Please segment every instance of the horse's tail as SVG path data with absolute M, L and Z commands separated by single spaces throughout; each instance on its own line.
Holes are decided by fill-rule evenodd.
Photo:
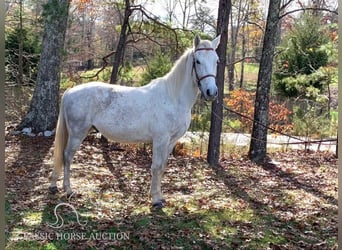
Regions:
M 63 98 L 62 100 L 60 110 L 57 123 L 55 136 L 54 153 L 54 171 L 59 175 L 60 175 L 64 166 L 64 150 L 66 146 L 68 138 L 68 133 L 66 125 L 65 116 L 64 112 L 63 111 Z

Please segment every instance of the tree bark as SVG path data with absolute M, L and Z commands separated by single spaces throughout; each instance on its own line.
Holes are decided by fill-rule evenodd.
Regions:
M 110 84 L 114 84 L 116 83 L 120 65 L 122 64 L 123 59 L 125 50 L 127 37 L 127 30 L 129 26 L 129 19 L 132 13 L 130 2 L 129 0 L 125 0 L 125 5 L 124 18 L 121 27 L 120 37 L 119 40 L 114 57 L 113 68 L 111 74 Z
M 237 27 L 232 24 L 231 25 L 231 34 L 230 51 L 228 54 L 229 59 L 228 70 L 228 85 L 229 91 L 233 91 L 234 90 L 235 76 L 235 63 L 234 65 L 236 54 L 237 37 L 238 31 L 238 27 Z
M 226 54 L 228 35 L 228 31 L 229 17 L 231 10 L 231 0 L 220 0 L 218 9 L 217 34 L 221 34 L 221 38 L 220 43 L 216 51 L 219 57 L 219 62 L 217 68 L 216 82 L 218 89 L 218 95 L 217 100 L 212 103 L 211 121 L 209 141 L 208 150 L 207 160 L 210 165 L 218 165 L 219 161 L 220 153 L 220 139 L 222 127 L 223 109 L 223 104 L 224 82 L 226 59 Z
M 245 23 L 247 22 L 244 22 L 242 28 L 242 46 L 241 50 L 242 58 L 245 58 L 246 56 L 246 38 L 245 31 L 246 33 L 245 27 Z M 240 78 L 239 82 L 240 80 L 239 88 L 243 89 L 244 76 L 244 72 L 245 60 L 242 60 L 241 63 Z
M 53 130 L 56 124 L 59 110 L 58 106 L 60 78 L 60 68 L 65 36 L 70 0 L 49 0 L 45 6 L 44 11 L 45 22 L 42 46 L 42 50 L 39 63 L 39 66 L 35 88 L 29 110 L 24 119 L 18 127 L 20 129 L 27 127 L 31 127 L 33 132 L 42 132 L 48 130 Z
M 255 162 L 261 162 L 266 158 L 267 150 L 267 131 L 269 107 L 269 95 L 272 73 L 272 67 L 276 44 L 278 40 L 279 30 L 278 24 L 280 19 L 279 17 L 281 0 L 270 0 L 268 13 L 265 33 L 264 36 L 263 47 L 259 70 L 254 111 L 254 119 L 252 131 L 252 137 L 250 145 L 249 154 L 250 159 Z
M 18 85 L 21 86 L 24 84 L 24 80 L 23 59 L 23 45 L 24 41 L 23 30 L 23 1 L 21 0 L 19 2 L 19 27 L 18 40 L 19 44 L 18 53 L 18 75 L 17 79 L 18 81 Z

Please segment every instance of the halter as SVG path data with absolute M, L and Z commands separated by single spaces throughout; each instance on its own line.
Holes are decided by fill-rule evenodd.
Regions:
M 195 58 L 195 52 L 204 50 L 207 51 L 214 51 L 214 49 L 212 48 L 199 48 L 194 51 L 193 62 L 193 66 L 192 64 L 193 69 L 195 72 L 195 74 L 197 82 L 198 87 L 201 87 L 201 83 L 200 81 L 208 77 L 212 77 L 216 78 L 216 75 L 210 74 L 205 75 L 201 77 L 199 77 L 197 72 Z

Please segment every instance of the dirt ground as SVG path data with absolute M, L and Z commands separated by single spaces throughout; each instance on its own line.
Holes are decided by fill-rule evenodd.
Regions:
M 298 151 L 276 152 L 269 155 L 277 164 L 257 165 L 249 161 L 247 157 L 234 151 L 228 156 L 221 159 L 219 167 L 209 167 L 202 156 L 182 155 L 170 156 L 163 184 L 167 205 L 162 215 L 152 213 L 149 195 L 151 149 L 149 145 L 128 145 L 103 142 L 92 135 L 88 136 L 77 153 L 72 167 L 71 184 L 78 195 L 71 202 L 90 222 L 87 228 L 78 228 L 87 232 L 96 230 L 127 231 L 131 234 L 129 240 L 119 241 L 42 240 L 31 241 L 32 248 L 27 245 L 19 247 L 22 243 L 13 236 L 17 233 L 43 231 L 50 232 L 47 223 L 53 221 L 52 212 L 55 205 L 65 199 L 62 193 L 52 198 L 48 194 L 48 178 L 51 172 L 53 138 L 10 135 L 11 126 L 8 126 L 6 137 L 6 185 L 7 249 L 45 249 L 52 244 L 57 249 L 115 249 L 119 248 L 140 249 L 331 249 L 337 249 L 337 159 L 333 154 L 326 152 L 312 152 Z M 60 189 L 62 184 L 61 179 L 58 183 Z

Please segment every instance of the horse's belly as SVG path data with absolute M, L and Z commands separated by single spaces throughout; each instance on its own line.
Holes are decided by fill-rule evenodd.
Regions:
M 127 124 L 115 125 L 115 124 L 107 126 L 106 126 L 102 124 L 94 124 L 94 125 L 99 131 L 102 134 L 107 138 L 113 141 L 118 142 L 129 143 L 150 142 L 152 141 L 152 138 L 148 132 L 148 129 L 140 126 L 139 129 L 136 123 L 131 125 Z

